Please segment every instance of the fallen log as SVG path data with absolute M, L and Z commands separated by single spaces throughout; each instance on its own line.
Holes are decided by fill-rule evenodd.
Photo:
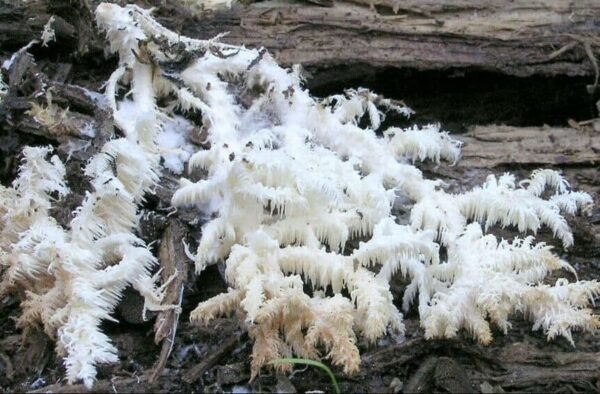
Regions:
M 600 158 L 600 133 L 590 128 L 579 128 L 524 127 L 496 126 L 474 126 L 466 136 L 461 136 L 461 140 L 465 143 L 458 166 L 463 168 L 482 167 L 492 168 L 497 166 L 514 164 L 545 165 L 597 165 Z
M 146 0 L 143 5 L 156 7 L 160 22 L 188 36 L 209 38 L 224 32 L 230 32 L 222 41 L 252 47 L 265 47 L 284 65 L 300 63 L 308 67 L 323 69 L 345 65 L 409 68 L 421 70 L 470 69 L 483 70 L 518 76 L 543 75 L 596 76 L 593 85 L 597 84 L 598 67 L 600 3 L 593 0 L 576 1 L 550 0 L 504 2 L 499 0 L 481 2 L 474 0 L 449 1 L 347 0 L 335 2 L 329 7 L 289 0 L 235 3 L 231 9 L 203 13 L 199 8 L 191 9 L 178 0 Z M 0 0 L 0 39 L 5 49 L 14 50 L 39 37 L 41 31 L 52 15 L 56 16 L 53 26 L 58 41 L 80 54 L 101 51 L 103 44 L 94 30 L 92 11 L 99 0 L 58 1 L 40 0 L 18 3 Z
M 597 1 L 585 0 L 574 2 L 563 0 L 516 1 L 512 2 L 464 0 L 459 1 L 417 0 L 370 0 L 336 1 L 332 7 L 325 8 L 314 4 L 272 0 L 236 6 L 229 10 L 198 16 L 181 7 L 177 0 L 157 1 L 150 2 L 161 6 L 161 21 L 189 36 L 206 37 L 229 31 L 223 41 L 253 47 L 265 46 L 282 64 L 299 63 L 320 68 L 352 64 L 368 64 L 372 66 L 410 67 L 421 70 L 460 69 L 480 69 L 518 76 L 541 75 L 595 75 L 599 71 L 594 57 L 598 55 L 600 5 Z

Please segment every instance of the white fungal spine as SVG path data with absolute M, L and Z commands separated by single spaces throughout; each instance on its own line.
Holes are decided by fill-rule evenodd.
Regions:
M 159 180 L 159 155 L 155 140 L 160 128 L 155 101 L 152 67 L 135 61 L 132 52 L 142 53 L 138 40 L 108 24 L 104 26 L 112 40 L 126 40 L 127 49 L 121 52 L 120 66 L 110 78 L 107 87 L 107 97 L 117 125 L 124 133 L 124 137 L 108 141 L 86 166 L 85 174 L 91 178 L 92 191 L 88 191 L 80 207 L 76 209 L 69 229 L 64 229 L 48 215 L 51 204 L 50 192 L 67 193 L 64 183 L 65 169 L 57 156 L 52 156 L 49 163 L 44 160 L 51 148 L 29 148 L 24 151 L 25 159 L 13 189 L 2 189 L 2 261 L 10 267 L 5 273 L 1 291 L 8 291 L 17 286 L 27 291 L 22 305 L 24 312 L 19 321 L 20 327 L 41 323 L 48 334 L 57 339 L 57 352 L 63 356 L 69 382 L 81 380 L 90 388 L 96 376 L 95 364 L 118 361 L 116 349 L 99 329 L 102 320 L 113 320 L 111 314 L 119 301 L 125 288 L 130 285 L 145 297 L 144 309 L 158 310 L 170 307 L 161 305 L 163 289 L 155 286 L 156 278 L 150 273 L 157 260 L 143 242 L 133 234 L 138 224 L 138 206 Z M 117 84 L 125 78 L 131 82 L 131 100 L 116 103 Z M 22 203 L 29 202 L 28 207 L 13 206 L 5 197 L 19 196 Z M 139 29 L 135 38 L 143 38 Z M 118 42 L 115 48 L 122 48 L 123 42 Z
M 109 141 L 85 169 L 94 186 L 77 212 L 67 233 L 43 212 L 15 230 L 3 220 L 3 253 L 13 279 L 31 287 L 22 321 L 41 320 L 49 333 L 59 333 L 59 350 L 65 353 L 69 380 L 83 379 L 89 387 L 95 377 L 94 363 L 116 360 L 115 349 L 98 329 L 99 321 L 108 319 L 124 287 L 130 283 L 146 297 L 146 306 L 160 309 L 161 289 L 155 289 L 149 270 L 156 260 L 131 232 L 137 223 L 137 205 L 157 181 L 160 148 L 154 143 L 162 123 L 176 111 L 200 113 L 209 148 L 192 154 L 187 167 L 206 169 L 207 178 L 196 182 L 183 178 L 172 200 L 174 206 L 191 205 L 215 215 L 204 227 L 194 258 L 197 272 L 218 261 L 225 261 L 228 292 L 201 303 L 191 314 L 191 320 L 204 324 L 219 315 L 238 311 L 253 341 L 252 376 L 270 359 L 295 355 L 318 359 L 321 350 L 347 373 L 355 373 L 360 365 L 357 334 L 372 343 L 388 332 L 403 333 L 402 315 L 394 304 L 389 282 L 398 271 L 410 281 L 402 300 L 405 309 L 416 299 L 426 338 L 453 337 L 463 328 L 484 345 L 492 340 L 490 323 L 506 332 L 512 315 L 521 313 L 550 338 L 560 335 L 572 341 L 572 329 L 595 330 L 600 324 L 588 306 L 600 292 L 600 283 L 559 279 L 553 287 L 542 282 L 552 270 L 573 268 L 553 254 L 546 244 L 536 244 L 532 236 L 507 242 L 485 232 L 496 226 L 514 226 L 521 232 L 535 232 L 544 224 L 569 248 L 574 238 L 562 214 L 590 210 L 591 196 L 570 190 L 567 182 L 557 171 L 539 170 L 518 185 L 513 175 L 490 176 L 482 186 L 458 195 L 445 192 L 441 181 L 425 179 L 414 163 L 427 160 L 456 162 L 461 144 L 434 125 L 404 129 L 389 128 L 379 137 L 385 109 L 409 115 L 408 108 L 360 88 L 318 101 L 303 88 L 298 68 L 282 69 L 267 52 L 183 37 L 160 26 L 147 11 L 132 5 L 124 7 L 103 3 L 97 9 L 98 24 L 106 30 L 112 52 L 119 52 L 120 64 L 108 81 L 106 91 L 115 121 L 126 137 Z M 0 190 L 0 213 L 7 219 L 28 207 L 13 208 L 8 198 L 23 192 L 17 187 Z M 46 208 L 50 192 L 63 190 L 58 180 L 50 186 L 33 185 L 32 202 Z M 179 71 L 161 69 L 183 53 L 193 58 Z M 411 213 L 405 219 L 394 216 L 393 205 L 402 198 Z M 118 83 L 131 83 L 131 98 L 117 102 Z M 61 165 L 51 160 L 55 177 L 62 179 Z M 370 120 L 368 127 L 359 127 L 364 114 Z M 303 290 L 306 283 L 314 287 L 310 296 Z M 157 95 L 167 104 L 160 109 L 156 104 Z
M 318 344 L 323 345 L 334 363 L 341 365 L 348 374 L 357 371 L 360 362 L 355 337 L 357 333 L 372 342 L 389 331 L 403 332 L 402 315 L 394 306 L 388 282 L 398 270 L 410 280 L 403 303 L 406 309 L 418 294 L 420 318 L 427 337 L 453 337 L 462 327 L 484 344 L 492 340 L 488 320 L 506 331 L 510 314 L 524 313 L 551 338 L 558 334 L 569 338 L 572 327 L 591 330 L 598 326 L 598 319 L 585 307 L 600 290 L 597 282 L 578 282 L 551 288 L 540 283 L 551 270 L 571 267 L 554 256 L 544 244 L 534 245 L 532 238 L 500 242 L 483 232 L 496 225 L 517 227 L 520 232 L 535 232 L 544 224 L 569 248 L 574 240 L 561 211 L 572 213 L 590 206 L 591 198 L 584 193 L 570 192 L 562 175 L 550 170 L 537 171 L 518 187 L 512 175 L 490 176 L 483 186 L 462 194 L 445 193 L 442 182 L 427 180 L 412 163 L 425 160 L 457 162 L 460 143 L 434 125 L 417 128 L 383 130 L 384 139 L 373 132 L 381 127 L 385 109 L 410 114 L 408 109 L 361 88 L 317 101 L 303 88 L 297 69 L 283 70 L 265 50 L 253 50 L 176 36 L 155 23 L 147 12 L 133 6 L 102 5 L 98 12 L 124 36 L 111 39 L 114 48 L 135 63 L 141 60 L 128 54 L 135 40 L 146 40 L 145 49 L 152 59 L 172 60 L 175 46 L 194 53 L 195 59 L 180 72 L 155 72 L 153 85 L 173 94 L 171 106 L 200 113 L 210 148 L 191 155 L 189 167 L 206 169 L 208 178 L 195 182 L 183 178 L 172 200 L 174 206 L 194 205 L 217 216 L 205 224 L 194 259 L 197 272 L 218 261 L 225 261 L 230 292 L 201 303 L 190 318 L 205 323 L 219 314 L 237 311 L 244 317 L 250 335 L 255 341 L 252 366 L 253 377 L 268 359 L 293 355 L 318 357 Z M 391 209 L 398 197 L 411 202 L 409 219 L 400 224 Z M 315 293 L 311 298 L 302 291 L 304 283 L 311 283 Z M 370 128 L 358 127 L 362 115 L 368 115 Z M 348 250 L 350 239 L 364 238 L 354 250 Z M 554 195 L 547 199 L 543 192 L 549 186 Z M 442 245 L 447 252 L 447 259 L 440 258 Z M 346 289 L 351 298 L 341 296 Z

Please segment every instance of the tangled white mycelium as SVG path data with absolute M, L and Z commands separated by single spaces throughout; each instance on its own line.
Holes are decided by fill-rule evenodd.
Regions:
M 148 308 L 160 308 L 161 291 L 155 287 L 148 271 L 156 259 L 132 232 L 137 223 L 136 207 L 158 179 L 159 155 L 171 157 L 171 169 L 178 170 L 189 157 L 188 169 L 203 168 L 207 178 L 196 182 L 183 178 L 171 201 L 174 206 L 195 206 L 200 214 L 215 217 L 203 226 L 196 252 L 192 254 L 198 273 L 211 263 L 224 262 L 229 291 L 201 303 L 190 315 L 193 322 L 206 323 L 217 316 L 237 312 L 253 340 L 252 377 L 271 359 L 293 355 L 317 359 L 324 353 L 348 375 L 360 369 L 357 335 L 372 343 L 389 332 L 404 333 L 402 314 L 395 306 L 388 282 L 399 270 L 410 282 L 402 300 L 405 310 L 418 296 L 418 309 L 426 338 L 453 338 L 463 328 L 484 345 L 492 340 L 490 323 L 507 332 L 510 315 L 522 314 L 550 338 L 559 335 L 571 340 L 572 329 L 594 331 L 600 324 L 588 306 L 600 292 L 599 282 L 557 280 L 554 286 L 542 282 L 553 269 L 574 269 L 531 236 L 508 242 L 485 232 L 493 226 L 515 226 L 519 231 L 535 233 L 542 225 L 548 226 L 567 249 L 574 241 L 563 215 L 591 208 L 591 196 L 571 190 L 557 171 L 539 170 L 518 185 L 512 175 L 490 176 L 482 186 L 458 195 L 445 192 L 441 181 L 425 179 L 414 161 L 457 161 L 461 144 L 434 125 L 404 129 L 391 127 L 376 135 L 387 110 L 409 115 L 410 109 L 361 88 L 318 100 L 302 87 L 300 68 L 283 69 L 267 52 L 181 36 L 160 26 L 145 9 L 101 3 L 96 12 L 98 25 L 106 31 L 111 50 L 119 53 L 119 66 L 108 81 L 106 93 L 117 126 L 126 137 L 110 140 L 85 169 L 95 188 L 85 199 L 67 231 L 47 215 L 54 194 L 65 195 L 64 168 L 55 155 L 46 162 L 47 148 L 27 148 L 19 177 L 12 188 L 0 188 L 2 262 L 8 266 L 3 286 L 19 286 L 26 291 L 22 323 L 41 322 L 49 334 L 57 337 L 58 351 L 65 355 L 69 380 L 83 379 L 89 386 L 94 379 L 96 362 L 116 361 L 115 349 L 97 327 L 102 319 L 108 319 L 124 287 L 131 282 L 146 298 Z M 208 148 L 189 155 L 189 146 L 157 146 L 159 132 L 191 124 L 175 114 L 200 114 Z M 393 207 L 402 201 L 411 215 L 405 219 L 394 216 Z M 131 85 L 131 92 L 117 103 L 118 83 Z M 357 248 L 350 247 L 350 240 L 360 240 Z

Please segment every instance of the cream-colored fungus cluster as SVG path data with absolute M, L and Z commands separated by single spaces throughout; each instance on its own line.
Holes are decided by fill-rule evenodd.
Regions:
M 119 53 L 119 66 L 107 83 L 106 94 L 116 123 L 126 137 L 110 140 L 85 169 L 93 185 L 67 230 L 47 215 L 55 197 L 67 194 L 62 163 L 45 148 L 26 148 L 20 174 L 12 188 L 0 188 L 0 244 L 5 271 L 2 291 L 15 287 L 24 292 L 22 325 L 40 323 L 57 341 L 58 352 L 64 355 L 70 381 L 81 379 L 91 386 L 96 363 L 116 361 L 115 349 L 97 327 L 110 316 L 124 288 L 130 283 L 144 295 L 149 308 L 160 309 L 161 290 L 155 286 L 149 270 L 157 261 L 134 233 L 139 202 L 158 180 L 160 155 L 173 155 L 172 168 L 205 169 L 207 177 L 196 182 L 183 178 L 171 204 L 196 207 L 199 215 L 214 217 L 203 226 L 198 248 L 190 253 L 199 272 L 212 263 L 224 262 L 229 291 L 201 303 L 190 315 L 193 322 L 206 323 L 217 316 L 237 312 L 253 341 L 252 376 L 270 359 L 295 355 L 315 359 L 325 356 L 349 374 L 359 370 L 358 336 L 372 343 L 389 333 L 404 334 L 404 325 L 388 283 L 398 271 L 410 281 L 403 297 L 404 309 L 416 301 L 426 338 L 453 338 L 462 328 L 485 345 L 492 340 L 491 324 L 506 332 L 510 316 L 521 313 L 550 338 L 560 335 L 571 340 L 572 329 L 595 330 L 600 323 L 588 307 L 600 291 L 599 282 L 558 280 L 553 286 L 542 283 L 551 271 L 572 267 L 530 236 L 506 242 L 486 232 L 493 226 L 514 226 L 522 233 L 534 233 L 544 224 L 569 248 L 574 238 L 563 216 L 591 207 L 590 195 L 570 191 L 567 182 L 554 170 L 539 170 L 518 184 L 512 175 L 490 176 L 482 186 L 458 195 L 446 192 L 441 181 L 426 179 L 414 163 L 426 160 L 456 162 L 462 145 L 436 126 L 380 129 L 387 111 L 410 115 L 410 109 L 362 88 L 319 99 L 303 89 L 300 68 L 284 69 L 264 49 L 251 49 L 180 36 L 160 26 L 146 9 L 101 3 L 96 12 L 99 27 L 106 31 L 111 51 Z M 208 146 L 191 154 L 159 133 L 186 126 L 186 115 L 200 115 Z M 399 203 L 411 214 L 402 220 L 393 213 Z M 130 92 L 117 101 L 118 84 L 129 86 Z

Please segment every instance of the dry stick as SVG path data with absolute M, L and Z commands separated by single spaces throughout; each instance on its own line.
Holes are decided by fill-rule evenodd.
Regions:
M 432 380 L 436 365 L 438 359 L 434 356 L 429 356 L 422 362 L 421 362 L 417 370 L 412 375 L 404 388 L 404 392 L 411 393 L 418 393 L 425 392 L 431 389 L 430 384 L 429 384 Z
M 59 383 L 53 384 L 34 390 L 28 391 L 28 393 L 36 394 L 40 393 L 116 393 L 120 391 L 122 392 L 127 390 L 131 391 L 131 387 L 134 387 L 140 384 L 146 376 L 142 375 L 137 377 L 129 378 L 114 377 L 111 379 L 105 379 L 96 381 L 94 385 L 91 389 L 86 388 L 86 386 L 82 384 L 69 384 Z
M 594 37 L 585 36 L 577 34 L 565 34 L 569 37 L 573 39 L 578 43 L 581 43 L 583 47 L 585 52 L 589 59 L 593 67 L 595 76 L 593 85 L 588 85 L 587 87 L 590 94 L 593 94 L 598 86 L 600 78 L 600 68 L 591 44 L 600 45 L 600 40 Z M 575 46 L 569 46 L 569 48 L 565 46 L 554 53 L 562 53 L 563 49 L 568 50 Z M 551 56 L 555 54 L 553 53 Z
M 180 313 L 178 311 L 170 310 L 171 311 L 161 312 L 168 315 L 167 322 L 169 319 L 171 324 L 170 337 L 163 341 L 160 355 L 156 365 L 153 370 L 148 381 L 151 385 L 156 382 L 163 371 L 166 365 L 168 358 L 172 351 L 175 339 L 179 316 Z M 180 298 L 179 305 L 181 305 L 182 296 L 183 292 L 183 283 L 180 288 Z
M 14 377 L 14 368 L 12 363 L 10 359 L 4 352 L 0 352 L 0 359 L 4 362 L 5 366 L 5 375 L 10 382 Z
M 234 336 L 226 341 L 218 350 L 209 356 L 205 358 L 202 362 L 191 368 L 184 374 L 182 378 L 185 383 L 192 384 L 197 380 L 207 371 L 214 366 L 229 353 L 234 349 L 238 342 L 237 336 Z
M 163 301 L 164 304 L 177 304 L 181 306 L 184 284 L 187 277 L 185 267 L 185 256 L 182 245 L 178 240 L 182 239 L 183 233 L 183 228 L 176 220 L 172 219 L 169 225 L 165 230 L 160 246 L 159 257 L 162 269 L 161 274 L 163 281 L 168 280 L 173 275 L 177 275 L 167 288 L 167 292 Z M 180 308 L 175 310 L 168 310 L 160 312 L 158 316 L 154 327 L 155 331 L 155 343 L 160 343 L 162 340 L 162 349 L 158 360 L 149 378 L 149 383 L 152 384 L 157 381 L 164 369 L 173 347 L 180 313 Z
M 552 60 L 557 57 L 569 51 L 574 48 L 578 45 L 578 41 L 572 41 L 559 49 L 553 52 L 548 56 L 547 60 Z
M 588 87 L 590 94 L 594 93 L 599 81 L 600 76 L 600 72 L 597 60 L 593 52 L 590 41 L 589 40 L 585 40 L 583 44 L 586 52 L 591 62 L 595 72 L 595 75 L 594 84 Z
M 17 131 L 34 135 L 38 135 L 60 143 L 59 152 L 68 153 L 78 160 L 86 160 L 99 151 L 104 144 L 111 136 L 113 132 L 113 123 L 110 115 L 103 106 L 94 100 L 86 89 L 75 85 L 66 84 L 51 79 L 39 69 L 31 55 L 25 50 L 16 54 L 9 71 L 9 90 L 0 107 L 0 117 L 8 116 L 11 112 L 20 113 L 33 108 L 39 111 L 45 108 L 43 112 L 55 119 L 46 118 L 46 122 L 37 121 L 31 112 L 26 116 L 17 116 L 14 127 Z M 52 90 L 52 101 L 54 110 L 50 112 L 51 106 L 47 104 L 35 105 L 38 96 L 44 96 Z M 87 125 L 91 125 L 96 132 L 96 137 L 91 139 L 80 132 Z M 22 95 L 20 91 L 34 80 L 36 81 L 35 91 L 27 95 Z M 79 108 L 79 110 L 68 110 L 69 107 Z M 73 149 L 78 146 L 86 147 L 81 149 Z M 93 117 L 89 113 L 93 113 Z

